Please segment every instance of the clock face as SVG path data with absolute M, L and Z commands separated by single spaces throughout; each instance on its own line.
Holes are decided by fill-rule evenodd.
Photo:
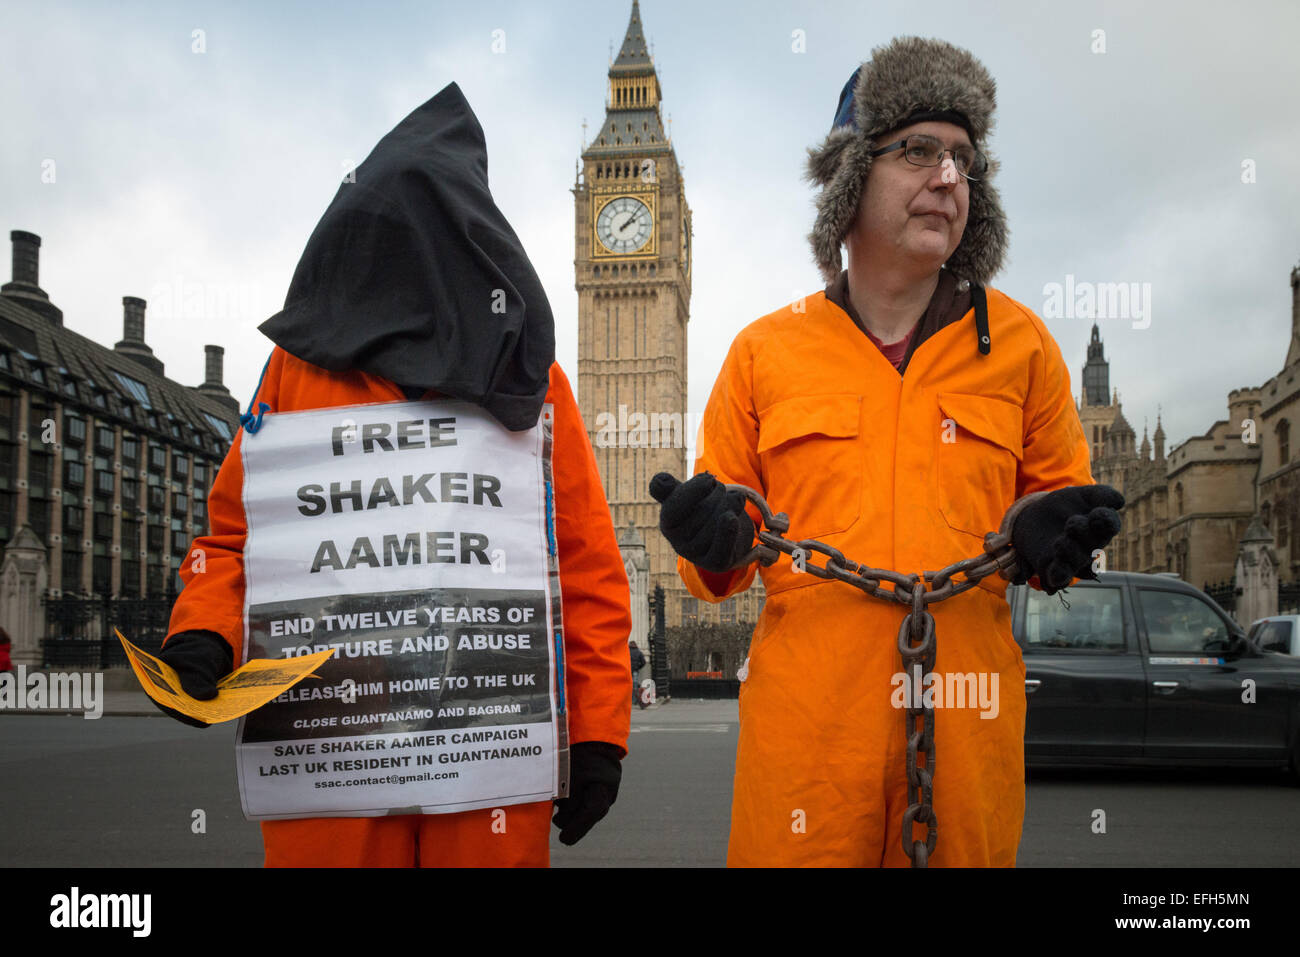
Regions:
M 609 251 L 616 253 L 632 253 L 644 247 L 652 234 L 653 220 L 650 210 L 642 201 L 629 196 L 624 196 L 613 200 L 604 206 L 597 217 L 596 228 L 598 238 Z

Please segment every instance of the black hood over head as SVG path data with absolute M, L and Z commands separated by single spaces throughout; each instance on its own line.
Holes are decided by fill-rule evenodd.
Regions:
M 344 182 L 309 239 L 294 274 L 283 309 L 260 326 L 261 331 L 290 354 L 329 371 L 358 369 L 409 387 L 432 390 L 480 405 L 511 431 L 522 431 L 536 425 L 547 391 L 555 350 L 553 315 L 539 279 L 515 233 L 493 200 L 488 184 L 484 131 L 457 84 L 452 82 L 383 137 L 355 172 L 355 182 Z

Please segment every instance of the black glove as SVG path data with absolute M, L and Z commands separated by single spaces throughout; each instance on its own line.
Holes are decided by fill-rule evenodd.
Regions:
M 1093 551 L 1106 545 L 1121 528 L 1121 520 L 1117 510 L 1125 505 L 1124 495 L 1112 487 L 1100 484 L 1065 488 L 1054 491 L 1026 506 L 1016 518 L 1011 534 L 1020 569 L 1011 583 L 1023 584 L 1036 574 L 1045 593 L 1050 595 L 1067 586 L 1074 577 L 1097 580 L 1092 570 Z
M 570 847 L 587 834 L 594 825 L 605 816 L 616 799 L 621 776 L 620 748 L 607 742 L 592 741 L 572 744 L 570 752 L 570 793 L 568 797 L 554 801 L 557 810 L 551 821 L 560 828 L 559 841 Z
M 195 699 L 210 700 L 217 696 L 216 683 L 233 670 L 233 649 L 219 634 L 208 631 L 187 631 L 172 636 L 157 657 L 176 671 L 183 691 Z M 190 726 L 202 728 L 210 727 L 206 723 L 190 717 L 154 701 L 155 706 L 164 713 Z
M 704 472 L 682 484 L 667 472 L 660 472 L 651 479 L 649 493 L 661 504 L 660 529 L 677 553 L 704 570 L 717 573 L 729 571 L 753 546 L 755 533 L 754 523 L 745 510 L 745 496 L 739 491 L 729 490 L 710 473 Z

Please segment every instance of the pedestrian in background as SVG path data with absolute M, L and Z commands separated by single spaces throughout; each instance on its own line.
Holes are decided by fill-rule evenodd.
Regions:
M 645 655 L 639 648 L 635 641 L 631 641 L 629 646 L 630 652 L 630 664 L 633 677 L 633 701 L 640 704 L 640 696 L 639 692 L 640 684 L 640 672 L 646 663 Z

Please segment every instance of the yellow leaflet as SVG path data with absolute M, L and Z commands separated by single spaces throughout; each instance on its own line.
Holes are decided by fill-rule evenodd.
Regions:
M 166 663 L 131 644 L 116 628 L 116 634 L 123 644 L 132 667 L 145 692 L 157 703 L 209 724 L 225 722 L 243 716 L 272 700 L 319 668 L 335 652 L 328 650 L 286 660 L 252 659 L 217 683 L 218 697 L 206 701 L 195 699 L 184 693 L 176 672 Z

